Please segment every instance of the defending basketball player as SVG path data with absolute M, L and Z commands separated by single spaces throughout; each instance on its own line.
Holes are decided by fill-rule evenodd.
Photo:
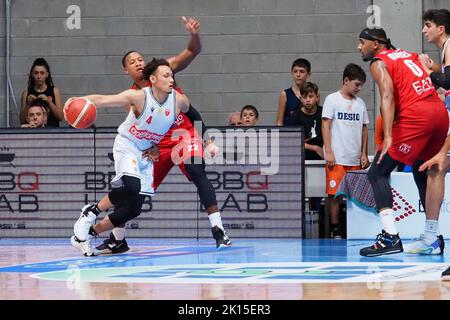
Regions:
M 429 77 L 421 65 L 418 54 L 402 50 L 396 50 L 387 37 L 385 31 L 381 29 L 365 29 L 360 33 L 358 49 L 361 53 L 364 61 L 371 61 L 370 71 L 380 91 L 384 141 L 382 146 L 378 151 L 368 172 L 368 178 L 372 186 L 377 209 L 379 213 L 383 229 L 376 239 L 373 245 L 360 250 L 360 254 L 364 256 L 375 256 L 403 252 L 403 246 L 396 227 L 393 209 L 393 198 L 389 181 L 390 173 L 398 164 L 403 163 L 413 166 L 413 174 L 420 197 L 426 208 L 425 197 L 427 178 L 426 173 L 419 171 L 419 164 L 430 159 L 438 152 L 444 143 L 448 129 L 449 121 L 447 111 L 443 106 Z M 394 123 L 394 114 L 396 114 L 396 122 Z
M 170 128 L 180 112 L 187 112 L 189 108 L 189 101 L 186 96 L 175 91 L 173 74 L 167 61 L 163 59 L 154 59 L 143 69 L 143 75 L 152 84 L 151 88 L 145 88 L 141 90 L 128 90 L 115 95 L 91 95 L 83 97 L 93 102 L 99 108 L 121 106 L 127 108 L 132 105 L 125 121 L 119 126 L 113 149 L 116 175 L 111 183 L 113 188 L 108 194 L 110 202 L 117 208 L 99 223 L 94 225 L 98 213 L 89 210 L 86 215 L 82 213 L 74 226 L 74 235 L 71 239 L 72 245 L 81 251 L 84 255 L 89 256 L 96 255 L 91 245 L 91 238 L 101 233 L 123 225 L 140 214 L 145 195 L 154 195 L 153 182 L 153 161 L 142 156 L 142 152 L 159 143 Z M 64 105 L 66 109 L 71 99 Z

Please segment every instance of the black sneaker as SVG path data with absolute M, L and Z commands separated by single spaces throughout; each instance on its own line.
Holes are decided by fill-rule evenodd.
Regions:
M 218 227 L 219 226 L 213 226 L 215 227 L 211 228 L 212 234 L 214 238 L 216 241 L 216 247 L 219 249 L 225 247 L 231 246 L 231 241 L 227 235 L 226 235 L 225 231 Z
M 444 281 L 450 281 L 450 267 L 449 267 L 444 271 L 443 272 L 441 276 L 441 280 Z
M 331 231 L 330 238 L 335 239 L 343 239 L 341 228 L 338 226 L 334 226 Z
M 391 254 L 403 252 L 403 248 L 401 240 L 398 234 L 389 234 L 382 230 L 382 233 L 378 234 L 374 244 L 372 246 L 364 248 L 360 250 L 360 255 L 365 256 L 371 257 L 386 254 Z
M 98 250 L 100 254 L 118 254 L 123 253 L 129 250 L 129 248 L 126 240 L 125 239 L 121 240 L 116 240 L 113 234 L 114 233 L 110 233 L 110 237 L 109 238 L 104 240 L 104 242 L 100 245 L 96 247 L 96 250 Z

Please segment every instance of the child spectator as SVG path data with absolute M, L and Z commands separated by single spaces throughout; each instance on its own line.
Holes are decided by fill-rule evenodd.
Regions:
M 318 86 L 315 83 L 307 82 L 300 87 L 302 106 L 298 113 L 299 124 L 304 127 L 305 137 L 305 160 L 324 160 L 322 129 L 321 130 L 322 118 L 322 107 L 318 105 L 320 98 Z
M 259 116 L 258 110 L 253 106 L 251 105 L 247 105 L 242 108 L 241 113 L 241 118 L 242 126 L 255 126 L 258 120 Z
M 329 210 L 331 223 L 331 237 L 335 239 L 341 239 L 343 236 L 339 222 L 339 199 L 334 198 L 342 179 L 347 171 L 364 169 L 369 166 L 368 153 L 368 138 L 367 125 L 369 122 L 366 106 L 363 100 L 357 96 L 366 80 L 366 75 L 362 68 L 355 64 L 350 64 L 346 66 L 343 75 L 343 85 L 340 90 L 327 96 L 323 105 L 322 118 L 322 128 L 326 165 L 326 191 L 328 195 Z
M 293 126 L 298 125 L 298 121 L 297 112 L 301 107 L 300 92 L 300 88 L 309 77 L 311 73 L 311 65 L 308 60 L 300 58 L 294 61 L 291 67 L 291 73 L 294 84 L 292 86 L 280 92 L 279 98 L 277 118 L 276 121 L 276 125 L 281 126 Z

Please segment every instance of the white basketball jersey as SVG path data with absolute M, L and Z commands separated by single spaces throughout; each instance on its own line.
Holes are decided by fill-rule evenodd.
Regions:
M 151 88 L 147 87 L 141 90 L 143 90 L 145 94 L 145 101 L 143 109 L 139 117 L 137 119 L 132 109 L 123 123 L 119 126 L 118 131 L 119 135 L 126 138 L 132 142 L 138 149 L 142 151 L 150 148 L 154 145 L 160 142 L 173 124 L 176 118 L 176 93 L 173 89 L 164 103 L 160 104 L 155 98 L 152 93 Z

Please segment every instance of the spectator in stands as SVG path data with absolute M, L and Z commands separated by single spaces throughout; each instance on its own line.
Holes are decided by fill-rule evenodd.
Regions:
M 22 128 L 42 128 L 46 127 L 48 118 L 48 113 L 49 107 L 47 101 L 39 98 L 33 100 L 27 109 L 26 123 L 21 125 Z
M 240 126 L 242 125 L 241 118 L 241 112 L 237 111 L 229 114 L 228 121 L 228 126 Z
M 26 124 L 27 120 L 28 106 L 37 98 L 41 99 L 47 102 L 49 107 L 47 126 L 55 127 L 59 127 L 59 122 L 64 120 L 63 110 L 63 106 L 61 98 L 60 90 L 54 86 L 49 65 L 44 58 L 36 58 L 30 70 L 27 89 L 22 92 L 21 97 L 21 105 L 20 120 L 21 124 Z
M 324 160 L 323 144 L 323 140 L 321 127 L 322 123 L 322 107 L 318 105 L 320 98 L 318 86 L 316 84 L 309 82 L 305 82 L 300 89 L 302 106 L 298 113 L 299 124 L 304 127 L 305 137 L 305 160 Z
M 240 115 L 242 126 L 255 126 L 259 118 L 259 113 L 257 109 L 257 108 L 252 105 L 247 105 L 242 108 Z
M 278 110 L 276 122 L 276 125 L 281 126 L 292 126 L 299 125 L 298 122 L 297 111 L 301 108 L 302 104 L 300 97 L 300 88 L 307 80 L 311 74 L 311 65 L 308 60 L 300 58 L 293 62 L 291 68 L 291 73 L 293 81 L 293 85 L 289 88 L 285 89 L 280 92 L 278 106 Z
M 364 101 L 357 96 L 366 80 L 366 75 L 363 69 L 359 66 L 355 64 L 350 64 L 346 66 L 343 75 L 343 85 L 340 90 L 331 94 L 326 97 L 323 107 L 322 116 L 322 128 L 326 165 L 326 192 L 328 195 L 329 210 L 331 223 L 331 237 L 335 239 L 340 239 L 344 236 L 339 221 L 339 200 L 334 197 L 336 194 L 340 183 L 347 171 L 363 169 L 369 167 L 368 152 L 368 135 L 367 126 L 369 122 L 368 115 Z

